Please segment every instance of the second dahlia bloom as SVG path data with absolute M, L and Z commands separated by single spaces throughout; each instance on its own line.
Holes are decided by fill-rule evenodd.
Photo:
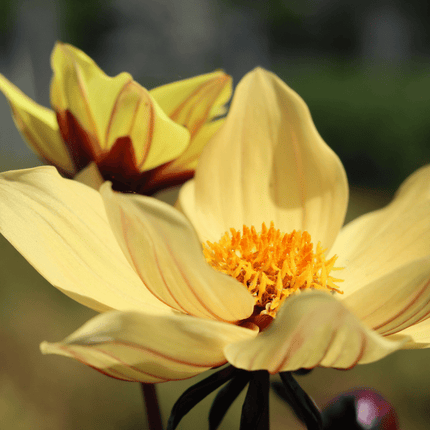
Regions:
M 50 95 L 52 110 L 39 105 L 25 95 L 4 77 L 0 74 L 0 89 L 8 99 L 16 125 L 30 147 L 48 164 L 54 165 L 65 177 L 74 177 L 96 188 L 105 180 L 111 181 L 116 189 L 151 194 L 164 187 L 180 184 L 193 176 L 197 160 L 203 147 L 224 121 L 217 118 L 224 113 L 224 106 L 231 97 L 231 77 L 220 71 L 207 74 L 161 86 L 148 91 L 133 80 L 130 74 L 124 72 L 112 78 L 106 75 L 85 53 L 68 44 L 57 43 L 52 53 L 51 64 L 54 73 L 52 78 Z
M 84 185 L 60 177 L 52 166 L 0 174 L 0 231 L 48 281 L 78 302 L 102 312 L 60 343 L 42 343 L 42 352 L 69 356 L 115 378 L 152 383 L 187 378 L 226 363 L 247 371 L 266 370 L 271 374 L 318 366 L 344 369 L 381 359 L 399 348 L 426 348 L 430 343 L 430 166 L 418 170 L 404 182 L 390 206 L 364 216 L 342 228 L 348 197 L 347 179 L 341 161 L 319 136 L 304 101 L 275 75 L 258 68 L 244 77 L 237 87 L 227 119 L 202 152 L 194 179 L 182 186 L 177 209 L 147 196 L 114 192 L 109 183 L 103 184 L 99 193 Z

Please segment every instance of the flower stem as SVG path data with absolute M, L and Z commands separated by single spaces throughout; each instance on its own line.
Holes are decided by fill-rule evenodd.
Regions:
M 321 413 L 314 401 L 306 393 L 295 380 L 291 372 L 280 372 L 279 374 L 285 389 L 282 396 L 290 405 L 298 418 L 305 424 L 308 430 L 323 430 L 323 423 Z
M 149 428 L 149 430 L 163 430 L 161 417 L 155 385 L 147 383 L 141 383 L 141 387 L 145 406 Z

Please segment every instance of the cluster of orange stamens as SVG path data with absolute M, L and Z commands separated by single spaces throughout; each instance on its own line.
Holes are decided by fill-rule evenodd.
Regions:
M 230 235 L 227 231 L 218 243 L 203 243 L 203 252 L 209 264 L 217 270 L 233 277 L 245 285 L 255 298 L 255 306 L 261 309 L 260 314 L 274 317 L 283 301 L 289 296 L 308 288 L 343 293 L 334 283 L 343 280 L 334 278 L 329 275 L 331 270 L 340 270 L 334 267 L 337 255 L 326 261 L 324 251 L 319 242 L 314 253 L 310 235 L 307 231 L 294 231 L 286 235 L 275 228 L 272 221 L 269 229 L 263 222 L 261 232 L 257 233 L 253 225 L 250 229 L 244 225 L 242 232 L 230 228 Z

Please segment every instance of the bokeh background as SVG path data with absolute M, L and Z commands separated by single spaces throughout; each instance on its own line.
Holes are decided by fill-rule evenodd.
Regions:
M 430 161 L 430 33 L 428 23 L 430 3 L 422 0 L 349 0 L 304 0 L 297 2 L 282 0 L 57 0 L 0 0 L 0 71 L 39 103 L 49 106 L 50 53 L 56 39 L 71 43 L 87 52 L 111 76 L 126 70 L 147 88 L 221 68 L 233 75 L 236 83 L 246 72 L 259 65 L 274 71 L 304 98 L 309 106 L 320 134 L 339 155 L 346 168 L 351 187 L 351 199 L 347 220 L 387 204 L 402 181 L 415 170 Z M 61 340 L 95 314 L 61 294 L 44 280 L 4 239 L 0 239 L 0 428 L 5 429 L 65 430 L 86 429 L 143 429 L 144 418 L 139 385 L 113 380 L 62 356 L 41 356 L 38 345 L 42 340 Z M 318 369 L 300 379 L 301 384 L 321 407 L 341 391 L 359 387 L 374 387 L 396 406 L 402 429 L 423 430 L 430 428 L 430 351 L 399 351 L 379 362 L 345 371 Z M 16 130 L 5 98 L 0 95 L 0 170 L 34 167 L 40 163 L 27 147 Z M 273 430 L 302 428 L 286 406 L 272 394 L 271 409 Z M 158 385 L 164 420 L 178 397 L 194 380 Z M 180 429 L 204 429 L 212 395 L 182 421 Z M 242 395 L 228 414 L 221 429 L 238 429 Z

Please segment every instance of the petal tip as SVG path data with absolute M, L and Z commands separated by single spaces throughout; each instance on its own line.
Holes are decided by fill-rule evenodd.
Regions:
M 251 72 L 252 73 L 266 73 L 269 71 L 261 66 L 258 66 L 254 68 Z
M 55 344 L 50 343 L 46 341 L 42 341 L 39 347 L 41 352 L 43 355 L 54 354 L 56 351 Z
M 247 74 L 255 78 L 265 79 L 270 77 L 277 76 L 273 74 L 273 73 L 266 69 L 260 66 L 258 66 L 256 67 Z

